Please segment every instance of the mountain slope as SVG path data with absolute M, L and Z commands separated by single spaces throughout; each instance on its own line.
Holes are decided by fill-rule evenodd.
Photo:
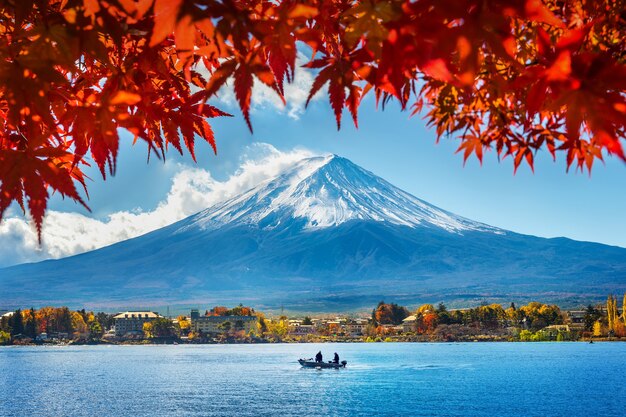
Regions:
M 353 220 L 371 220 L 413 227 L 428 225 L 451 231 L 477 230 L 501 233 L 498 229 L 448 213 L 405 192 L 345 159 L 334 155 L 316 157 L 303 160 L 279 176 L 263 183 L 237 197 L 207 209 L 194 216 L 190 226 L 206 229 L 215 229 L 227 224 L 259 225 L 264 228 L 291 225 L 295 222 L 304 221 L 304 228 L 311 229 L 335 226 Z
M 262 307 L 285 306 L 292 309 L 309 310 L 338 310 L 367 307 L 383 298 L 413 303 L 424 301 L 519 300 L 533 297 L 573 301 L 607 296 L 607 292 L 626 290 L 626 249 L 563 239 L 545 239 L 517 234 L 466 219 L 440 209 L 405 192 L 343 158 L 328 156 L 305 159 L 275 178 L 265 182 L 242 194 L 174 224 L 146 235 L 91 252 L 65 259 L 18 266 L 0 270 L 0 290 L 6 302 L 22 305 L 49 303 L 89 304 L 102 306 L 155 305 L 161 304 L 184 305 L 243 302 Z

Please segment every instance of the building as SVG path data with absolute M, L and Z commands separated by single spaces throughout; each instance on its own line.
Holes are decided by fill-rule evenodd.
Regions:
M 296 336 L 302 336 L 316 333 L 316 329 L 314 325 L 307 325 L 301 324 L 297 326 L 290 326 L 289 329 L 289 334 Z
M 417 316 L 415 315 L 409 315 L 409 316 L 404 319 L 403 318 L 402 327 L 402 331 L 405 333 L 412 332 L 416 332 Z
M 337 319 L 333 319 L 335 320 L 327 320 L 325 323 L 325 327 L 322 331 L 327 334 L 330 335 L 342 335 L 345 333 L 342 325 L 342 321 Z
M 200 315 L 197 309 L 191 310 L 190 316 L 191 322 L 190 327 L 193 332 L 196 333 L 202 332 L 204 334 L 217 334 L 224 333 L 230 330 L 239 331 L 243 330 L 246 333 L 256 330 L 257 318 L 256 316 L 212 316 Z
M 584 330 L 584 319 L 586 314 L 586 310 L 571 310 L 566 312 L 568 321 L 572 329 L 579 330 Z
M 368 319 L 355 319 L 353 320 L 349 320 L 344 326 L 347 333 L 351 336 L 362 336 L 365 332 L 366 328 L 368 324 Z
M 382 324 L 378 326 L 385 330 L 385 334 L 398 334 L 403 332 L 404 331 L 404 327 L 401 323 L 401 325 L 387 324 Z
M 114 316 L 115 326 L 115 333 L 117 336 L 138 335 L 143 335 L 143 325 L 156 319 L 161 317 L 158 313 L 146 311 L 128 311 L 126 312 L 120 313 Z
M 571 335 L 571 330 L 569 325 L 550 325 L 540 330 L 544 338 L 548 340 L 558 340 L 559 333 L 565 340 L 569 340 Z

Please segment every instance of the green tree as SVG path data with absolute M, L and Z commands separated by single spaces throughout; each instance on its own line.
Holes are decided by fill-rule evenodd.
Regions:
M 586 331 L 592 331 L 595 323 L 602 318 L 602 314 L 600 310 L 596 309 L 593 305 L 588 305 L 585 311 L 585 314 L 583 318 L 584 327 Z
M 217 326 L 222 332 L 227 333 L 231 330 L 232 326 L 231 322 L 230 321 L 226 321 Z
M 172 321 L 164 317 L 160 317 L 150 322 L 152 329 L 151 328 L 152 337 L 161 338 L 168 338 L 175 337 L 176 335 L 175 329 Z
M 437 316 L 437 323 L 440 324 L 451 324 L 452 322 L 452 318 L 450 313 L 444 303 L 440 302 L 442 303 L 439 303 L 435 312 Z
M 99 340 L 102 336 L 104 332 L 101 325 L 97 320 L 93 320 L 89 322 L 89 339 L 92 340 Z
M 2 330 L 0 330 L 0 345 L 6 345 L 10 343 L 11 341 L 11 335 L 9 332 Z
M 520 332 L 519 337 L 520 341 L 531 341 L 533 334 L 531 331 L 525 329 Z
M 312 325 L 313 323 L 311 317 L 307 316 L 305 316 L 302 323 L 304 325 Z
M 99 322 L 102 327 L 103 331 L 109 329 L 113 326 L 114 322 L 114 314 L 109 314 L 102 312 L 98 312 L 95 316 L 95 320 Z
M 17 335 L 22 334 L 24 333 L 24 329 L 23 320 L 22 314 L 20 309 L 17 309 L 11 317 L 11 335 L 13 336 Z
M 57 332 L 62 332 L 70 334 L 73 332 L 72 323 L 72 315 L 70 310 L 66 307 L 62 307 L 55 310 L 55 326 Z
M 10 332 L 10 317 L 5 316 L 1 316 L 3 317 L 0 317 L 0 330 L 3 331 L 11 333 Z

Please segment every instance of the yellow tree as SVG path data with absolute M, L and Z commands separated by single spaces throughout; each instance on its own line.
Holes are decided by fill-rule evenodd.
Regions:
M 143 324 L 143 331 L 146 338 L 151 338 L 153 335 L 153 327 L 151 323 L 147 322 Z
M 35 318 L 36 316 L 36 321 L 39 325 L 39 332 L 49 332 L 54 325 L 55 317 L 55 309 L 52 307 L 44 307 L 36 311 Z
M 513 306 L 515 305 L 511 305 L 510 307 L 505 310 L 505 312 L 507 319 L 516 322 L 519 320 L 519 311 Z
M 607 306 L 607 310 L 608 330 L 615 332 L 615 324 L 617 320 L 617 302 L 616 297 L 611 294 L 608 298 L 606 306 Z
M 626 293 L 624 293 L 623 301 L 622 306 L 622 317 L 625 327 L 626 325 Z
M 88 330 L 88 327 L 84 320 L 82 315 L 78 312 L 74 311 L 71 314 L 71 319 L 72 327 L 75 336 L 79 337 L 86 334 Z
M 602 336 L 602 325 L 600 321 L 596 321 L 593 326 L 593 336 L 600 337 L 598 336 Z
M 181 330 L 185 330 L 190 328 L 190 322 L 187 318 L 186 316 L 181 315 L 177 317 L 178 323 Z
M 416 314 L 423 314 L 427 312 L 433 312 L 435 311 L 435 307 L 431 304 L 424 304 L 417 309 Z
M 287 333 L 288 328 L 287 325 L 286 321 L 282 319 L 278 319 L 280 320 L 276 320 L 266 321 L 268 329 L 268 332 L 278 337 L 284 337 Z
M 258 312 L 256 314 L 258 320 L 257 321 L 257 326 L 258 334 L 261 335 L 268 331 L 268 327 L 266 319 L 264 313 Z

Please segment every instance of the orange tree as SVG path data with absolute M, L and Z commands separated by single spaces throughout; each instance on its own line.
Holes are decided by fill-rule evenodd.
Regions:
M 185 147 L 194 158 L 194 142 L 198 137 L 216 147 L 208 118 L 229 115 L 207 103 L 230 80 L 247 126 L 253 130 L 249 113 L 254 82 L 268 85 L 282 99 L 284 83 L 293 80 L 299 49 L 310 57 L 305 66 L 316 73 L 308 99 L 325 86 L 339 128 L 344 107 L 356 123 L 359 105 L 366 94 L 373 94 L 378 105 L 396 99 L 404 109 L 423 114 L 438 136 L 458 136 L 465 160 L 472 154 L 482 161 L 484 149 L 494 148 L 499 156 L 512 156 L 516 169 L 524 161 L 531 166 L 538 149 L 566 153 L 566 164 L 590 170 L 594 161 L 609 153 L 625 159 L 622 147 L 626 122 L 626 0 L 282 0 L 0 0 L 0 217 L 13 201 L 29 211 L 40 234 L 50 190 L 84 204 L 76 185 L 86 186 L 82 168 L 88 154 L 104 176 L 115 172 L 120 129 L 125 129 L 161 158 L 170 146 L 182 153 Z

